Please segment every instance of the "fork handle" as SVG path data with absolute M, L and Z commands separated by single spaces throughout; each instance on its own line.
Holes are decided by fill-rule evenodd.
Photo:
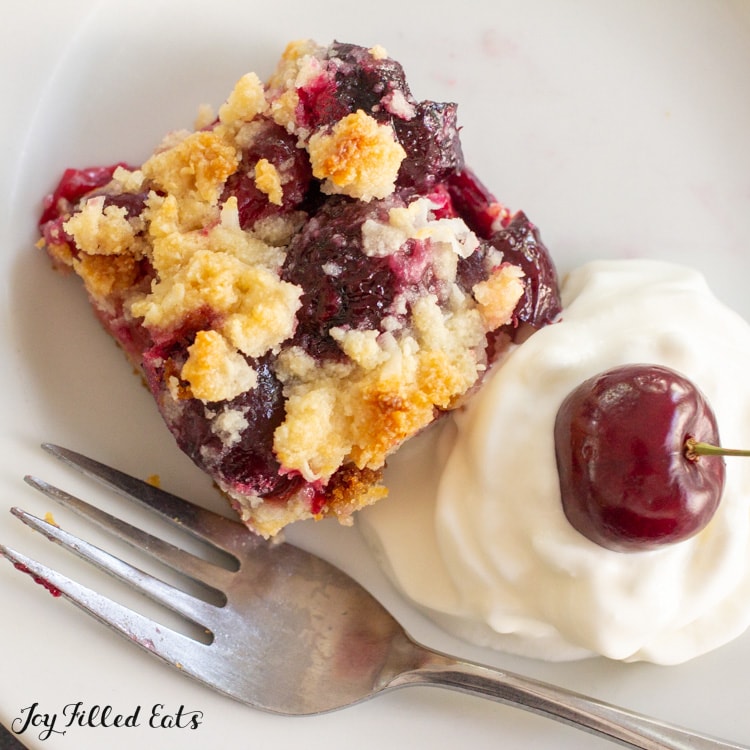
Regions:
M 403 672 L 390 681 L 389 686 L 426 685 L 439 686 L 481 696 L 546 716 L 628 747 L 647 750 L 749 750 L 747 746 L 731 743 L 703 735 L 561 688 L 515 674 L 456 659 L 415 644 L 418 656 L 418 665 Z

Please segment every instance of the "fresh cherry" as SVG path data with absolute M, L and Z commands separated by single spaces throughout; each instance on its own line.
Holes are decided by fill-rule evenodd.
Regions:
M 718 508 L 725 480 L 724 455 L 748 455 L 744 452 L 720 449 L 716 419 L 704 395 L 687 378 L 669 368 L 653 365 L 630 365 L 614 368 L 585 381 L 564 400 L 557 414 L 554 432 L 557 465 L 564 513 L 574 528 L 595 543 L 614 551 L 637 551 L 653 549 L 687 539 L 705 527 Z

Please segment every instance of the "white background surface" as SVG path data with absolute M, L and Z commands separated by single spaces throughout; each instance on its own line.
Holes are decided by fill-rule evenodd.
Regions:
M 140 0 L 125 2 L 8 2 L 0 34 L 0 82 L 4 113 L 0 127 L 0 261 L 2 265 L 2 432 L 0 436 L 0 540 L 106 590 L 110 585 L 14 520 L 6 509 L 16 504 L 40 515 L 52 510 L 60 525 L 96 538 L 95 534 L 22 484 L 22 474 L 34 472 L 114 508 L 115 502 L 62 469 L 36 447 L 45 440 L 66 444 L 141 476 L 158 473 L 165 487 L 194 500 L 221 507 L 207 482 L 175 448 L 145 390 L 95 321 L 76 282 L 53 273 L 33 244 L 40 201 L 65 167 L 145 159 L 165 131 L 190 125 L 200 102 L 219 105 L 238 77 L 250 69 L 266 77 L 288 40 L 300 37 L 383 45 L 405 68 L 416 97 L 458 101 L 466 159 L 510 208 L 523 208 L 538 225 L 562 272 L 591 258 L 648 256 L 698 265 L 722 299 L 750 318 L 746 286 L 750 268 L 750 2 L 722 0 L 463 2 L 260 2 Z M 118 748 L 294 747 L 373 750 L 387 747 L 593 749 L 608 743 L 535 716 L 476 698 L 423 688 L 389 694 L 346 711 L 315 718 L 291 719 L 265 715 L 224 699 L 172 672 L 0 561 L 0 723 L 8 725 L 35 701 L 40 712 L 59 713 L 66 704 L 109 705 L 120 714 L 142 707 L 142 726 L 133 730 L 74 727 L 43 742 L 28 731 L 21 739 L 33 748 Z M 440 649 L 521 672 L 667 719 L 750 744 L 746 691 L 750 636 L 680 668 L 614 664 L 601 660 L 555 666 L 480 651 L 449 638 L 415 612 L 389 587 L 356 532 L 325 523 L 296 527 L 289 537 L 333 560 L 371 588 L 418 639 Z M 204 712 L 199 729 L 151 729 L 145 719 L 155 704 Z

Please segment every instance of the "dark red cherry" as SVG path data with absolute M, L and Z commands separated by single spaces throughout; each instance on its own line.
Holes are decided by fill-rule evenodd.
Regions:
M 556 457 L 564 513 L 575 529 L 597 544 L 615 551 L 638 551 L 652 549 L 685 540 L 704 528 L 718 508 L 725 480 L 725 464 L 721 455 L 699 455 L 706 444 L 720 445 L 716 419 L 705 397 L 688 379 L 671 369 L 653 365 L 629 365 L 611 369 L 584 382 L 565 399 L 557 414 L 554 431 Z
M 68 215 L 77 201 L 86 195 L 110 182 L 116 169 L 121 166 L 128 169 L 133 169 L 126 164 L 122 162 L 103 167 L 93 167 L 82 169 L 66 169 L 54 192 L 45 197 L 42 214 L 39 220 L 39 226 L 43 227 L 46 223 Z

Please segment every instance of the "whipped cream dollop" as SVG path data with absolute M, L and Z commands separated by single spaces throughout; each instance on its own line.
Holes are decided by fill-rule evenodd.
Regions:
M 563 317 L 508 353 L 467 406 L 406 446 L 391 462 L 387 478 L 392 498 L 364 512 L 360 523 L 389 574 L 402 592 L 444 628 L 476 644 L 550 660 L 568 660 L 597 654 L 620 660 L 677 664 L 720 646 L 741 634 L 750 625 L 750 459 L 728 458 L 725 489 L 719 508 L 708 526 L 688 540 L 656 550 L 624 553 L 604 549 L 577 532 L 566 519 L 561 504 L 553 435 L 555 415 L 565 396 L 584 380 L 611 367 L 634 363 L 660 364 L 681 372 L 703 391 L 716 414 L 723 446 L 750 448 L 750 325 L 713 295 L 701 273 L 657 260 L 595 261 L 576 270 L 563 281 Z

